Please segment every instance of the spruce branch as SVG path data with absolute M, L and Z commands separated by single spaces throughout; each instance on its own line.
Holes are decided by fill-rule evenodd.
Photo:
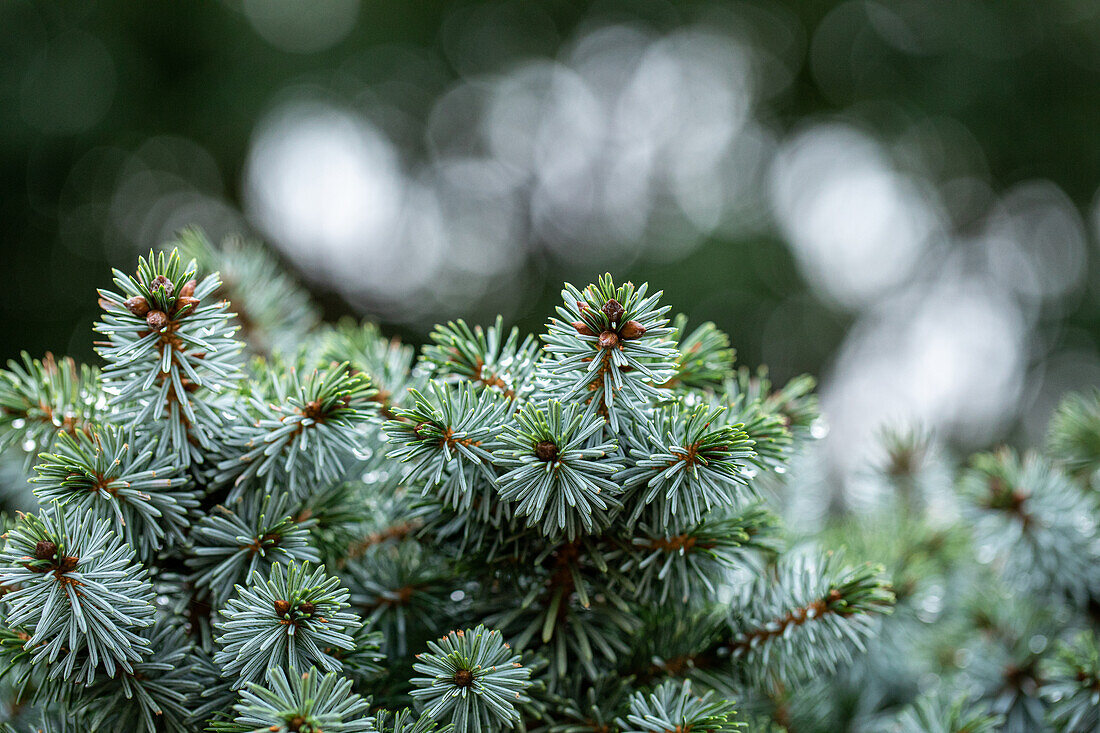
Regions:
M 352 372 L 366 372 L 377 391 L 372 397 L 379 405 L 380 414 L 387 419 L 394 418 L 392 408 L 404 401 L 409 388 L 422 388 L 424 379 L 420 373 L 411 371 L 416 352 L 413 347 L 401 343 L 397 338 L 385 338 L 377 325 L 369 322 L 358 323 L 345 318 L 326 336 L 323 357 L 330 361 L 349 361 Z
M 561 697 L 553 722 L 549 727 L 549 733 L 608 733 L 619 730 L 615 718 L 626 710 L 631 693 L 630 679 L 615 675 L 607 675 L 590 684 L 586 681 L 576 680 Z
M 237 714 L 232 721 L 214 724 L 210 729 L 220 733 L 371 733 L 377 730 L 368 714 L 369 701 L 352 691 L 352 683 L 335 672 L 324 674 L 312 667 L 299 675 L 292 666 L 289 672 L 281 668 L 274 668 L 269 672 L 265 686 L 254 682 L 240 694 L 240 702 L 234 706 Z
M 422 714 L 417 718 L 408 708 L 397 712 L 379 711 L 374 720 L 375 729 L 381 733 L 448 733 L 454 729 L 451 724 L 441 727 L 437 721 L 427 714 Z
M 26 669 L 20 670 L 22 664 L 29 661 L 31 654 L 25 647 L 26 641 L 30 638 L 30 634 L 24 629 L 16 627 L 12 628 L 0 625 L 0 673 L 0 680 L 6 679 L 10 680 L 9 675 L 19 677 L 21 671 L 26 672 Z
M 360 521 L 354 529 L 353 536 L 343 549 L 339 564 L 342 567 L 355 565 L 374 547 L 391 543 L 399 543 L 406 539 L 413 539 L 424 529 L 424 518 L 417 513 L 418 509 L 423 513 L 424 505 L 415 497 L 410 497 L 403 487 L 396 487 L 380 496 L 374 496 L 369 502 L 371 511 L 367 512 L 368 521 Z
M 1013 451 L 1005 449 L 993 454 L 980 454 L 971 460 L 971 469 L 962 476 L 959 487 L 978 542 L 1003 564 L 1005 577 L 1026 589 L 1060 591 L 1083 602 L 1090 588 L 1095 589 L 1100 581 L 1096 564 L 1100 531 L 1092 503 L 1073 482 L 1047 459 L 1033 453 L 1021 458 Z
M 110 529 L 110 522 L 86 513 L 69 513 L 55 503 L 37 515 L 23 515 L 18 524 L 7 533 L 7 540 L 0 555 L 0 584 L 14 589 L 3 596 L 7 611 L 5 622 L 12 627 L 24 626 L 31 634 L 24 644 L 35 664 L 49 663 L 48 678 L 90 684 L 99 668 L 113 676 L 118 668 L 133 673 L 133 664 L 152 651 L 148 639 L 139 632 L 154 622 L 153 592 L 145 571 L 133 563 L 133 551 L 121 543 Z
M 933 435 L 927 430 L 918 426 L 909 426 L 905 428 L 887 428 L 882 431 L 881 441 L 884 455 L 881 461 L 876 467 L 882 474 L 897 482 L 906 482 L 918 474 L 932 451 L 933 447 Z
M 764 470 L 775 470 L 780 473 L 784 472 L 794 441 L 794 437 L 789 426 L 789 417 L 773 410 L 767 401 L 758 399 L 749 402 L 747 394 L 739 391 L 733 382 L 727 382 L 723 392 L 708 397 L 708 404 L 727 408 L 722 421 L 730 425 L 738 425 L 752 443 L 753 453 L 748 460 L 755 467 Z M 748 470 L 750 477 L 756 471 Z
M 689 679 L 679 682 L 669 680 L 664 682 L 648 695 L 642 692 L 635 693 L 630 700 L 628 714 L 616 721 L 624 733 L 667 733 L 671 731 L 706 733 L 728 733 L 743 728 L 745 724 L 734 721 L 735 709 L 732 701 L 719 699 L 709 690 L 701 696 L 693 693 Z
M 493 481 L 492 454 L 497 435 L 511 408 L 511 402 L 492 390 L 476 391 L 472 385 L 464 384 L 453 388 L 432 379 L 428 386 L 428 397 L 416 390 L 410 390 L 413 406 L 396 410 L 397 419 L 388 421 L 385 427 L 390 443 L 399 446 L 390 452 L 390 457 L 409 464 L 404 473 L 404 482 L 423 486 L 424 493 L 433 492 L 441 502 L 455 510 L 467 512 L 477 503 L 479 516 L 488 516 Z
M 351 374 L 347 362 L 309 371 L 302 379 L 296 366 L 276 373 L 270 382 L 273 394 L 252 396 L 251 401 L 253 423 L 233 425 L 226 440 L 231 456 L 218 462 L 217 482 L 233 481 L 232 500 L 241 496 L 249 481 L 255 477 L 267 493 L 283 487 L 296 499 L 304 497 L 314 483 L 330 483 L 343 478 L 349 462 L 359 454 L 360 432 L 374 413 L 374 391 L 366 374 Z
M 922 695 L 915 703 L 909 706 L 898 715 L 895 726 L 891 729 L 899 733 L 992 733 L 1003 730 L 1004 716 L 991 711 L 988 704 L 971 698 L 964 694 L 953 696 L 941 695 Z
M 70 690 L 74 687 L 70 682 L 48 678 L 49 664 L 34 664 L 32 660 L 33 649 L 28 649 L 26 643 L 30 638 L 30 632 L 24 627 L 9 627 L 0 625 L 0 693 L 12 715 L 25 706 L 57 701 L 64 702 L 70 695 Z
M 182 541 L 189 525 L 190 515 L 199 505 L 199 494 L 171 457 L 155 451 L 155 439 L 142 440 L 111 425 L 99 426 L 90 423 L 73 435 L 60 432 L 51 453 L 44 453 L 35 467 L 36 477 L 30 480 L 36 486 L 35 493 L 41 502 L 56 502 L 67 510 L 71 508 L 111 521 L 114 533 L 135 550 L 139 559 L 147 561 L 166 546 Z
M 203 728 L 209 730 L 213 725 L 227 723 L 232 719 L 233 705 L 239 701 L 239 692 L 234 688 L 235 678 L 227 678 L 214 660 L 213 652 L 208 650 L 207 644 L 193 646 L 190 671 L 200 686 L 198 696 L 192 700 L 191 723 L 194 728 Z
M 605 528 L 610 522 L 609 512 L 622 507 L 617 498 L 623 489 L 609 477 L 623 467 L 607 459 L 618 450 L 613 441 L 599 441 L 605 422 L 598 416 L 586 416 L 576 404 L 564 406 L 558 400 L 549 400 L 543 409 L 533 403 L 526 403 L 505 426 L 501 438 L 502 448 L 493 453 L 495 462 L 508 471 L 497 479 L 497 487 L 501 497 L 514 505 L 514 515 L 526 518 L 528 526 L 539 525 L 545 535 L 553 537 L 563 534 L 570 539 Z
M 349 650 L 333 649 L 331 654 L 343 664 L 343 674 L 354 682 L 357 687 L 375 682 L 389 670 L 379 664 L 387 658 L 381 650 L 385 641 L 382 633 L 373 629 L 372 625 L 365 623 L 353 632 L 353 648 Z
M 632 522 L 644 515 L 657 525 L 675 530 L 683 530 L 697 524 L 715 507 L 738 508 L 755 497 L 746 479 L 745 466 L 753 454 L 752 443 L 740 425 L 724 425 L 720 419 L 725 409 L 674 405 L 655 411 L 652 423 L 640 426 L 631 437 L 628 453 L 635 464 L 622 472 L 621 481 L 628 490 L 635 490 L 635 507 L 631 516 Z
M 1050 421 L 1047 438 L 1047 444 L 1050 455 L 1062 464 L 1068 473 L 1090 479 L 1100 466 L 1100 389 L 1094 388 L 1088 392 L 1069 395 L 1062 400 Z
M 847 568 L 830 556 L 777 557 L 773 518 L 756 499 L 756 469 L 781 470 L 817 415 L 808 377 L 775 389 L 765 371 L 734 370 L 729 338 L 709 323 L 689 331 L 682 316 L 670 326 L 658 293 L 604 276 L 583 290 L 569 286 L 541 344 L 497 320 L 484 329 L 458 320 L 437 327 L 419 355 L 367 322 L 322 326 L 306 296 L 258 247 L 233 242 L 216 249 L 196 230 L 178 240 L 180 251 L 142 257 L 133 277 L 116 272 L 114 292 L 101 291 L 104 372 L 29 358 L 0 375 L 0 442 L 43 447 L 35 485 L 48 510 L 11 528 L 0 562 L 2 693 L 34 708 L 50 707 L 43 724 L 89 730 L 374 733 L 497 733 L 503 728 L 560 733 L 723 733 L 737 729 L 730 695 L 748 695 L 750 715 L 772 710 L 756 693 L 794 704 L 804 676 L 833 669 L 863 644 L 891 602 L 890 590 L 873 568 Z M 378 706 L 400 708 L 412 700 L 418 715 L 368 710 L 367 692 Z M 438 639 L 441 618 L 458 630 Z M 147 563 L 150 581 L 123 540 Z
M 682 388 L 713 392 L 720 390 L 725 382 L 735 375 L 734 364 L 736 353 L 730 345 L 729 337 L 711 322 L 705 322 L 686 335 L 687 317 L 679 313 L 674 319 L 672 340 L 679 342 L 675 363 L 675 372 L 664 386 L 671 388 Z
M 23 723 L 23 727 L 16 727 L 9 723 L 0 723 L 0 730 L 4 733 L 84 733 L 87 729 L 81 715 L 67 711 L 40 709 L 34 717 L 34 723 Z
M 323 488 L 315 488 L 292 517 L 295 523 L 309 527 L 309 539 L 326 565 L 336 568 L 343 568 L 356 552 L 356 547 L 366 526 L 372 525 L 376 508 L 390 478 L 387 472 L 380 476 L 368 469 L 362 475 L 370 475 L 370 483 L 360 480 L 342 481 Z M 374 441 L 376 447 L 381 438 L 375 436 Z M 377 446 L 374 451 L 381 453 Z
M 393 544 L 375 544 L 358 560 L 347 566 L 352 606 L 363 613 L 372 627 L 382 633 L 388 655 L 393 659 L 404 657 L 409 653 L 411 640 L 416 643 L 431 633 L 431 621 L 445 614 L 454 614 L 455 608 L 449 597 L 459 584 L 455 577 L 455 568 L 438 555 L 424 548 L 414 540 L 409 539 Z
M 727 570 L 745 565 L 747 552 L 753 549 L 772 550 L 771 544 L 766 539 L 777 519 L 769 512 L 757 504 L 734 516 L 709 518 L 685 531 L 673 534 L 644 522 L 639 524 L 631 541 L 634 552 L 625 555 L 621 571 L 635 579 L 637 597 L 663 605 L 673 599 L 680 602 L 697 604 L 715 596 Z M 704 588 L 706 595 L 697 593 Z
M 6 370 L 0 370 L 0 451 L 16 445 L 27 454 L 27 468 L 38 453 L 49 449 L 59 431 L 73 435 L 89 422 L 97 419 L 107 404 L 98 386 L 99 373 L 97 368 L 77 364 L 69 356 L 58 360 L 48 353 L 42 360 L 33 359 L 25 352 L 21 352 L 20 361 L 9 360 Z
M 194 571 L 189 578 L 196 588 L 209 590 L 214 606 L 222 606 L 239 583 L 243 583 L 258 572 L 265 576 L 275 563 L 320 563 L 320 557 L 310 542 L 310 530 L 317 521 L 311 518 L 299 520 L 292 517 L 289 497 L 285 493 L 274 496 L 251 494 L 230 509 L 219 505 L 195 525 L 191 533 L 192 549 L 186 564 Z
M 663 397 L 663 390 L 658 388 L 672 376 L 676 350 L 669 339 L 673 333 L 665 316 L 670 307 L 658 305 L 661 292 L 647 297 L 648 283 L 636 288 L 631 282 L 617 287 L 607 273 L 582 291 L 567 283 L 562 292 L 564 305 L 556 308 L 560 318 L 552 318 L 543 339 L 548 358 L 540 365 L 549 394 L 564 401 L 584 400 L 590 413 L 606 416 L 613 430 L 619 431 L 621 414 L 638 410 Z
M 181 232 L 171 246 L 179 247 L 183 259 L 194 259 L 202 271 L 219 272 L 220 285 L 211 295 L 233 302 L 235 312 L 232 317 L 249 349 L 263 355 L 294 350 L 319 322 L 321 313 L 306 291 L 286 273 L 271 252 L 258 243 L 236 237 L 226 238 L 220 246 L 213 245 L 202 231 L 189 227 Z
M 919 516 L 928 511 L 934 502 L 947 498 L 951 478 L 933 434 L 928 428 L 918 425 L 886 427 L 880 435 L 881 452 L 872 464 L 870 476 L 890 492 L 894 505 L 900 513 L 913 513 Z
M 549 660 L 548 677 L 551 686 L 580 670 L 591 680 L 601 677 L 600 669 L 613 664 L 629 652 L 633 638 L 641 624 L 630 600 L 633 589 L 631 581 L 619 571 L 615 562 L 620 547 L 607 545 L 595 537 L 582 537 L 576 540 L 547 545 L 536 555 L 500 561 L 502 582 L 496 585 L 494 595 L 484 599 L 487 622 L 502 630 L 518 649 L 541 648 Z M 515 567 L 530 568 L 528 573 L 517 573 Z
M 449 382 L 468 382 L 480 387 L 493 388 L 509 399 L 524 395 L 534 386 L 528 382 L 536 364 L 537 343 L 530 334 L 521 340 L 518 329 L 513 327 L 505 337 L 502 318 L 498 316 L 494 325 L 484 329 L 480 326 L 470 327 L 462 320 L 449 322 L 445 325 L 437 325 L 430 335 L 432 343 L 423 348 L 423 362 L 432 378 Z
M 696 677 L 708 687 L 715 689 L 731 688 L 728 660 L 728 608 L 705 606 L 685 609 L 674 603 L 645 608 L 640 614 L 641 626 L 635 633 L 629 653 L 618 658 L 618 668 L 624 676 L 628 675 L 641 685 L 655 684 L 667 677 L 676 678 Z
M 754 372 L 743 366 L 738 369 L 735 381 L 727 384 L 726 391 L 730 396 L 743 395 L 743 404 L 748 405 L 758 401 L 764 413 L 777 415 L 788 430 L 796 440 L 805 438 L 821 415 L 817 398 L 813 391 L 817 381 L 809 375 L 801 375 L 792 379 L 781 387 L 775 388 L 767 368 L 762 366 Z
M 348 591 L 340 587 L 339 578 L 326 576 L 324 565 L 311 570 L 309 565 L 287 564 L 274 564 L 267 580 L 256 571 L 251 575 L 249 588 L 237 586 L 237 593 L 219 613 L 222 618 L 214 624 L 221 635 L 215 640 L 220 647 L 214 658 L 226 675 L 237 676 L 236 688 L 262 680 L 267 670 L 278 667 L 298 669 L 315 664 L 328 671 L 340 671 L 343 666 L 334 654 L 354 648 L 354 638 L 349 635 L 362 625 L 356 615 L 346 612 Z
M 1013 733 L 1043 729 L 1047 715 L 1041 696 L 1044 646 L 1049 643 L 1046 635 L 1053 628 L 1064 628 L 1068 621 L 1067 612 L 1071 609 L 1066 603 L 1052 604 L 1049 596 L 1036 594 L 1020 595 L 1018 586 L 1011 588 L 993 577 L 972 590 L 963 607 L 966 623 L 976 632 L 967 641 L 964 653 L 971 661 L 966 670 L 968 678 L 974 682 L 991 711 L 1004 716 L 1003 732 Z
M 884 579 L 882 568 L 870 564 L 854 567 L 844 566 L 838 554 L 798 551 L 781 556 L 776 566 L 774 580 L 762 575 L 746 590 L 731 620 L 732 631 L 727 648 L 747 679 L 755 685 L 769 679 L 790 682 L 810 678 L 815 672 L 832 670 L 840 663 L 851 659 L 854 650 L 863 651 L 867 640 L 873 634 L 879 617 L 893 610 L 894 595 Z
M 1043 684 L 1041 690 L 1042 697 L 1050 704 L 1050 720 L 1060 732 L 1093 731 L 1100 729 L 1100 647 L 1093 632 L 1079 632 L 1071 642 L 1061 644 L 1055 655 L 1044 663 L 1042 672 Z
M 193 729 L 190 718 L 192 704 L 198 699 L 199 683 L 191 672 L 191 648 L 181 628 L 162 621 L 144 633 L 156 654 L 133 664 L 133 672 L 121 672 L 112 677 L 99 675 L 94 683 L 79 690 L 68 705 L 82 710 L 82 718 L 89 730 L 133 731 L 137 733 L 190 733 Z
M 424 676 L 412 678 L 412 696 L 432 718 L 455 724 L 455 730 L 471 733 L 488 733 L 515 726 L 521 719 L 515 704 L 528 701 L 525 691 L 530 685 L 530 669 L 520 664 L 520 658 L 503 640 L 499 631 L 479 627 L 454 632 L 428 644 L 429 651 L 417 655 L 413 670 Z
M 198 281 L 195 263 L 184 266 L 176 249 L 170 255 L 150 253 L 148 259 L 139 257 L 136 277 L 114 270 L 114 282 L 119 291 L 99 290 L 104 317 L 94 328 L 108 339 L 96 345 L 98 353 L 109 363 L 103 370 L 103 383 L 112 404 L 126 407 L 114 420 L 120 424 L 159 436 L 158 447 L 181 457 L 188 463 L 200 463 L 205 453 L 213 448 L 215 435 L 226 419 L 218 397 L 230 390 L 241 376 L 238 358 L 242 345 L 235 339 L 226 301 L 214 302 L 213 294 L 219 287 L 218 275 L 209 275 Z

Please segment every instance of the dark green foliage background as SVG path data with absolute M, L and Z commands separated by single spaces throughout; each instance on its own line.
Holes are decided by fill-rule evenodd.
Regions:
M 239 206 L 241 174 L 253 125 L 287 84 L 307 83 L 338 92 L 338 69 L 351 60 L 379 78 L 391 73 L 378 50 L 387 44 L 408 44 L 435 52 L 451 75 L 440 41 L 450 17 L 475 3 L 371 0 L 362 4 L 352 33 L 332 48 L 312 55 L 277 50 L 253 31 L 236 3 L 188 0 L 152 4 L 107 0 L 89 3 L 8 0 L 0 5 L 0 293 L 0 359 L 51 351 L 91 359 L 87 330 L 95 313 L 94 288 L 119 258 L 111 228 L 71 214 L 84 202 L 109 193 L 113 181 L 83 179 L 73 167 L 91 151 L 120 157 L 154 135 L 175 135 L 195 141 L 215 159 L 227 190 L 214 193 Z M 1100 181 L 1100 11 L 1084 0 L 925 3 L 920 25 L 907 27 L 918 51 L 902 51 L 869 4 L 769 0 L 758 5 L 787 20 L 802 63 L 794 84 L 771 105 L 782 129 L 792 130 L 811 117 L 836 113 L 890 139 L 902 113 L 911 118 L 954 118 L 970 131 L 984 156 L 989 185 L 995 193 L 1022 179 L 1050 178 L 1087 214 Z M 668 299 L 696 322 L 709 318 L 729 333 L 744 363 L 768 362 L 780 381 L 803 371 L 819 374 L 843 336 L 848 318 L 817 301 L 797 272 L 786 247 L 772 241 L 710 241 L 685 260 L 670 265 L 642 260 L 615 271 L 618 278 L 659 281 Z M 44 133 L 29 124 L 20 109 L 33 62 L 46 44 L 76 28 L 102 41 L 114 63 L 114 93 L 105 115 L 89 129 L 73 135 Z M 593 13 L 640 20 L 660 29 L 719 3 L 533 1 L 553 22 L 558 43 Z M 592 273 L 535 257 L 526 264 L 531 296 L 517 319 L 523 331 L 537 331 L 563 280 L 586 280 Z M 1093 286 L 1056 319 L 1100 337 L 1100 304 Z M 768 334 L 760 327 L 785 301 L 802 333 Z M 494 53 L 506 58 L 516 50 L 552 54 L 555 48 L 521 49 L 522 39 L 499 38 Z M 349 311 L 347 304 L 315 285 L 330 317 Z M 961 211 L 956 222 L 963 229 L 974 211 Z M 905 10 L 904 3 L 883 2 L 879 9 Z M 73 113 L 61 102 L 55 114 Z

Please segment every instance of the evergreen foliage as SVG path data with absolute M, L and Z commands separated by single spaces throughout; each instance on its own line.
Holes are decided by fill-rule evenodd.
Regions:
M 354 641 L 350 634 L 362 624 L 356 615 L 346 612 L 348 591 L 339 587 L 339 578 L 326 576 L 323 565 L 312 570 L 307 566 L 274 564 L 267 580 L 254 571 L 248 588 L 237 586 L 237 593 L 220 612 L 222 619 L 214 625 L 223 634 L 215 640 L 220 647 L 214 659 L 227 675 L 235 675 L 239 678 L 234 687 L 262 680 L 268 670 L 278 668 L 301 669 L 309 665 L 319 665 L 327 671 L 339 671 L 342 666 L 333 653 L 355 649 Z
M 235 511 L 218 505 L 192 527 L 190 556 L 186 561 L 193 571 L 189 578 L 195 588 L 209 590 L 214 606 L 221 606 L 235 587 L 261 570 L 266 574 L 275 563 L 309 562 L 320 563 L 320 557 L 310 542 L 310 529 L 317 524 L 313 519 L 297 520 L 288 515 L 289 496 L 281 493 L 273 497 L 268 494 L 254 494 L 234 504 Z
M 366 375 L 349 373 L 347 362 L 311 370 L 303 377 L 296 366 L 287 367 L 283 373 L 271 372 L 271 379 L 248 400 L 245 420 L 232 426 L 228 432 L 225 449 L 233 455 L 218 462 L 216 481 L 233 480 L 234 487 L 231 498 L 241 497 L 250 479 L 257 478 L 266 492 L 282 486 L 294 499 L 305 498 L 310 485 L 332 483 L 340 479 L 358 451 L 358 428 L 370 418 L 374 392 Z
M 237 714 L 232 723 L 218 723 L 213 728 L 224 733 L 248 733 L 252 731 L 269 731 L 273 733 L 372 733 L 374 723 L 366 716 L 368 701 L 351 691 L 352 682 L 333 672 L 323 675 L 312 667 L 300 675 L 291 670 L 289 674 L 281 667 L 272 667 L 268 675 L 268 687 L 253 683 L 241 695 L 241 702 L 234 706 Z
M 57 361 L 50 353 L 39 361 L 22 352 L 20 361 L 9 361 L 6 370 L 0 370 L 0 450 L 9 449 L 18 442 L 27 456 L 28 467 L 38 454 L 49 447 L 60 430 L 73 435 L 97 417 L 105 402 L 99 389 L 99 372 L 96 368 L 77 364 L 68 356 Z
M 199 506 L 199 492 L 190 487 L 190 479 L 169 457 L 155 454 L 155 441 L 147 441 L 138 450 L 133 447 L 133 439 L 111 424 L 76 432 L 75 437 L 65 432 L 59 433 L 53 447 L 54 453 L 42 453 L 34 468 L 37 476 L 30 481 L 36 485 L 35 494 L 43 502 L 57 502 L 68 511 L 85 512 L 98 517 L 111 519 L 113 531 L 144 560 L 148 560 L 167 544 L 182 540 L 190 522 L 190 512 Z
M 924 697 L 902 712 L 899 718 L 896 730 L 900 733 L 993 733 L 1003 725 L 1003 716 L 989 712 L 988 707 L 962 696 L 949 701 L 941 697 Z
M 192 648 L 182 628 L 174 624 L 159 624 L 146 632 L 150 648 L 156 652 L 135 663 L 133 673 L 123 673 L 112 677 L 100 676 L 96 681 L 75 693 L 69 706 L 77 710 L 81 723 L 91 730 L 162 730 L 172 733 L 185 733 L 193 728 L 190 704 L 201 690 L 200 683 L 190 671 Z
M 1061 730 L 1084 731 L 1100 729 L 1100 652 L 1095 635 L 1090 632 L 1081 632 L 1077 637 L 1062 644 L 1057 653 L 1046 662 L 1042 674 L 1043 681 L 1042 696 L 1051 703 L 1050 721 Z
M 1050 454 L 1062 463 L 1070 473 L 1090 479 L 1100 465 L 1100 389 L 1095 388 L 1088 393 L 1069 395 L 1062 401 L 1050 423 L 1048 441 Z
M 521 719 L 515 704 L 528 701 L 524 693 L 531 670 L 519 663 L 520 656 L 512 651 L 496 630 L 491 631 L 480 625 L 475 629 L 455 631 L 437 641 L 429 642 L 429 652 L 418 654 L 413 669 L 422 676 L 412 678 L 412 697 L 421 702 L 430 717 L 454 724 L 458 730 L 468 730 L 474 733 L 506 727 L 510 728 Z
M 731 701 L 714 699 L 713 693 L 708 691 L 701 696 L 693 695 L 690 681 L 684 680 L 681 684 L 668 679 L 649 694 L 638 692 L 633 695 L 630 701 L 629 711 L 624 720 L 617 721 L 625 733 L 662 733 L 666 731 L 678 731 L 697 730 L 709 733 L 728 733 L 741 729 L 743 725 L 733 721 L 734 705 Z
M 708 322 L 691 331 L 647 285 L 616 284 L 609 274 L 583 288 L 565 285 L 562 304 L 540 340 L 497 321 L 485 329 L 457 320 L 436 328 L 419 354 L 368 323 L 321 324 L 307 296 L 259 246 L 234 241 L 216 248 L 195 230 L 139 261 L 134 275 L 115 270 L 113 290 L 100 290 L 103 372 L 65 360 L 23 358 L 0 374 L 0 448 L 20 471 L 34 452 L 33 485 L 42 508 L 9 521 L 0 560 L 0 686 L 15 730 L 250 731 L 432 733 L 692 731 L 722 733 L 783 716 L 768 704 L 856 661 L 892 604 L 892 590 L 880 570 L 820 547 L 790 547 L 772 501 L 792 454 L 812 437 L 817 408 L 809 377 L 775 388 L 766 372 L 735 367 L 728 338 Z M 1039 489 L 1061 497 L 1062 486 L 1053 477 Z
M 99 668 L 112 676 L 118 671 L 133 672 L 133 664 L 152 651 L 148 640 L 139 632 L 154 623 L 153 591 L 145 570 L 135 563 L 133 553 L 110 529 L 110 523 L 84 511 L 69 511 L 55 503 L 36 515 L 24 515 L 18 524 L 6 533 L 7 539 L 0 557 L 0 585 L 12 589 L 4 595 L 6 626 L 15 629 L 25 628 L 29 635 L 23 646 L 32 664 L 48 663 L 47 677 L 90 684 Z
M 212 302 L 221 282 L 215 273 L 198 280 L 195 262 L 185 266 L 175 248 L 170 254 L 150 252 L 148 258 L 139 258 L 136 277 L 115 269 L 114 282 L 119 292 L 101 289 L 98 296 L 105 315 L 95 329 L 108 338 L 96 348 L 107 363 L 100 383 L 117 410 L 108 420 L 159 437 L 158 446 L 174 458 L 185 457 L 189 463 L 199 463 L 212 448 L 219 428 L 226 424 L 221 400 L 241 376 L 238 357 L 243 345 L 235 338 L 226 300 Z
M 605 459 L 618 450 L 614 442 L 593 444 L 592 437 L 604 429 L 604 420 L 596 415 L 586 417 L 577 405 L 564 406 L 556 400 L 549 400 L 543 410 L 530 402 L 516 412 L 500 437 L 505 449 L 496 451 L 494 463 L 507 471 L 496 480 L 500 498 L 513 505 L 516 516 L 525 518 L 528 526 L 541 525 L 542 532 L 551 537 L 564 533 L 570 540 L 608 525 L 608 511 L 622 508 L 617 498 L 623 489 L 608 477 L 621 470 L 623 465 Z
M 233 303 L 232 321 L 244 337 L 243 343 L 250 353 L 266 355 L 295 349 L 320 322 L 320 310 L 261 244 L 234 237 L 226 240 L 221 247 L 214 247 L 200 230 L 191 228 L 182 231 L 176 244 L 183 260 L 194 260 L 202 273 L 218 272 L 219 283 L 212 295 Z M 263 283 L 263 287 L 253 287 L 257 283 Z
M 896 428 L 883 433 L 881 458 L 862 477 L 882 495 L 876 509 L 853 516 L 836 515 L 827 521 L 819 542 L 828 545 L 843 540 L 853 552 L 883 560 L 896 596 L 895 611 L 867 643 L 867 653 L 838 668 L 836 678 L 813 682 L 799 690 L 775 688 L 761 708 L 791 723 L 792 729 L 817 733 L 854 729 L 889 732 L 952 731 L 1092 733 L 1100 726 L 1096 570 L 1100 565 L 1100 505 L 1097 501 L 1094 466 L 1100 465 L 1100 405 L 1093 390 L 1083 395 L 1069 394 L 1052 416 L 1044 449 L 1019 452 L 1007 447 L 977 454 L 957 468 L 931 435 L 918 429 Z M 790 491 L 805 490 L 804 478 L 792 477 Z
M 782 557 L 774 570 L 779 582 L 763 577 L 748 587 L 741 608 L 732 618 L 732 633 L 729 643 L 731 656 L 744 659 L 744 672 L 765 682 L 807 678 L 816 670 L 833 670 L 839 662 L 850 660 L 853 649 L 863 651 L 865 642 L 872 635 L 875 615 L 889 610 L 894 600 L 894 594 L 882 586 L 877 568 L 869 565 L 850 567 L 841 564 L 836 554 L 793 552 Z

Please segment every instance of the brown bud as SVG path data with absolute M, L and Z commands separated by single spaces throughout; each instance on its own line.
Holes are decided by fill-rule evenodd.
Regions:
M 601 311 L 613 322 L 618 322 L 624 314 L 624 308 L 616 299 L 612 298 L 603 305 Z
M 619 337 L 614 331 L 604 331 L 599 335 L 598 344 L 601 349 L 613 348 L 619 345 Z
M 629 340 L 637 339 L 646 333 L 646 328 L 636 321 L 632 320 L 626 322 L 619 331 L 619 334 L 622 339 Z
M 57 551 L 57 547 L 55 543 L 47 540 L 41 540 L 36 543 L 34 557 L 38 560 L 49 560 L 53 559 Z
M 150 290 L 154 291 L 158 288 L 162 288 L 167 295 L 172 296 L 174 289 L 174 285 L 168 278 L 162 275 L 158 275 L 151 283 Z
M 193 279 L 186 282 L 181 288 L 179 294 L 179 298 L 188 298 L 193 297 L 197 282 L 197 281 Z
M 571 324 L 580 335 L 589 336 L 595 336 L 596 334 L 588 325 L 581 321 L 578 321 Z
M 80 559 L 74 556 L 65 556 L 59 561 L 58 568 L 61 573 L 69 573 L 76 569 L 79 560 Z
M 312 400 L 301 409 L 301 414 L 306 417 L 314 420 L 318 420 L 324 417 L 325 412 L 323 403 L 319 400 Z
M 315 605 L 311 602 L 306 601 L 298 604 L 297 608 L 298 612 L 302 615 L 311 615 L 315 613 L 316 609 Z
M 193 310 L 197 307 L 200 301 L 196 298 L 188 296 L 180 296 L 176 302 L 176 310 L 180 309 L 186 306 Z
M 124 302 L 124 306 L 134 315 L 139 317 L 143 317 L 149 312 L 150 307 L 147 301 L 144 297 L 139 295 L 128 299 Z
M 146 324 L 154 331 L 159 331 L 167 325 L 169 320 L 167 315 L 164 311 L 158 310 L 151 310 L 146 316 Z
M 549 440 L 541 440 L 535 446 L 535 455 L 540 461 L 547 462 L 555 460 L 558 454 L 558 448 L 556 444 Z
M 460 687 L 469 687 L 473 681 L 473 673 L 467 669 L 458 669 L 454 675 L 453 680 L 456 685 Z
M 275 600 L 273 604 L 276 614 L 280 617 L 285 616 L 290 610 L 290 605 L 288 601 L 279 599 L 281 600 Z

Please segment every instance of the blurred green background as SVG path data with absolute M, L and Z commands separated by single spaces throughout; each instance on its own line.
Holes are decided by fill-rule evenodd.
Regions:
M 392 0 L 259 0 L 156 3 L 2 1 L 0 5 L 0 228 L 3 245 L 0 356 L 65 352 L 91 361 L 96 287 L 185 224 L 200 223 L 214 239 L 240 232 L 266 240 L 334 316 L 358 312 L 415 341 L 436 321 L 460 316 L 485 323 L 495 314 L 536 331 L 552 311 L 563 280 L 584 283 L 605 270 L 664 289 L 675 309 L 727 329 L 745 364 L 768 363 L 779 380 L 807 370 L 819 376 L 831 431 L 825 449 L 840 472 L 850 469 L 885 421 L 919 421 L 959 448 L 1036 440 L 1059 393 L 1100 381 L 1096 195 L 1100 180 L 1100 4 L 1082 1 L 883 0 L 876 2 L 396 2 Z

